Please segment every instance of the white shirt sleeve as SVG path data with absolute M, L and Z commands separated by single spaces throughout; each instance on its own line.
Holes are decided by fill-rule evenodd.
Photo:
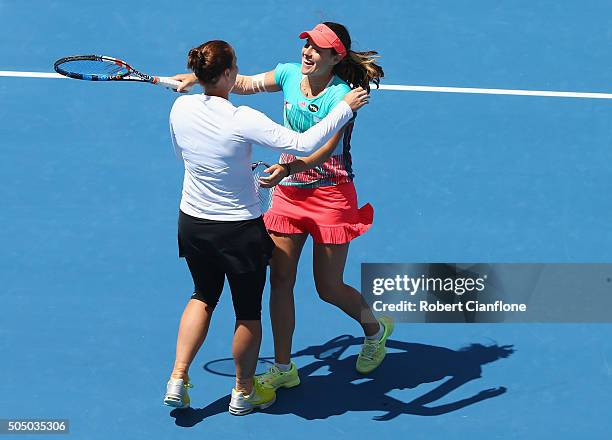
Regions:
M 295 132 L 276 123 L 260 112 L 251 108 L 243 106 L 238 108 L 235 115 L 235 120 L 238 124 L 237 131 L 245 141 L 267 147 L 299 154 L 310 154 L 323 145 L 343 126 L 352 118 L 353 113 L 350 107 L 345 101 L 340 101 L 325 118 L 303 133 Z
M 171 138 L 173 148 L 176 158 L 182 161 L 184 159 L 183 158 L 180 147 L 178 145 L 174 131 L 171 118 L 170 119 L 169 125 Z

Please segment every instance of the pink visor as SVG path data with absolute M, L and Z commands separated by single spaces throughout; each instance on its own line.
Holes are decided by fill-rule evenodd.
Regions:
M 329 27 L 324 24 L 318 24 L 310 31 L 302 32 L 299 36 L 300 39 L 304 39 L 309 38 L 317 46 L 321 48 L 332 48 L 343 58 L 347 55 L 347 51 L 344 45 L 338 37 Z

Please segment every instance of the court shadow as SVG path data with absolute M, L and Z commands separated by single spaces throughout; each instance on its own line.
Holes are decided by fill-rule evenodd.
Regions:
M 170 412 L 170 416 L 174 418 L 176 426 L 187 427 L 192 427 L 209 417 L 219 414 L 227 412 L 230 398 L 227 395 L 220 398 L 203 408 L 196 409 L 196 408 L 175 409 Z
M 507 391 L 505 387 L 486 389 L 474 395 L 449 403 L 434 405 L 436 401 L 470 381 L 480 378 L 482 373 L 482 365 L 507 357 L 515 351 L 511 346 L 472 344 L 459 350 L 453 350 L 443 347 L 389 340 L 386 347 L 395 351 L 388 353 L 383 364 L 367 377 L 355 371 L 356 354 L 341 359 L 340 355 L 351 345 L 361 345 L 362 339 L 346 335 L 334 339 L 321 346 L 313 346 L 296 353 L 296 357 L 307 355 L 315 356 L 316 361 L 300 368 L 301 385 L 289 391 L 281 389 L 278 393 L 277 402 L 265 412 L 273 414 L 294 414 L 308 420 L 322 419 L 352 411 L 382 411 L 381 415 L 373 418 L 378 421 L 390 420 L 402 414 L 426 416 L 441 415 L 502 394 Z M 392 390 L 412 389 L 422 384 L 437 382 L 447 379 L 432 390 L 407 402 L 387 395 Z
M 515 351 L 512 345 L 492 345 L 472 344 L 459 350 L 454 350 L 442 347 L 391 340 L 387 341 L 388 352 L 383 364 L 372 373 L 366 376 L 357 373 L 355 369 L 356 355 L 341 357 L 350 346 L 361 346 L 363 338 L 341 335 L 321 345 L 312 346 L 293 354 L 292 358 L 311 357 L 315 360 L 299 369 L 301 385 L 290 390 L 279 389 L 276 403 L 264 411 L 268 414 L 293 414 L 308 420 L 324 419 L 354 411 L 378 411 L 382 413 L 373 420 L 384 421 L 393 419 L 403 414 L 430 416 L 445 414 L 505 393 L 507 389 L 503 386 L 483 390 L 475 394 L 453 402 L 436 405 L 436 401 L 469 382 L 481 377 L 483 365 L 509 356 Z M 192 426 L 207 417 L 226 411 L 229 398 L 226 396 L 201 409 L 177 411 L 176 423 L 182 426 Z M 387 395 L 390 391 L 415 389 L 418 385 L 444 381 L 433 389 L 406 402 Z M 225 363 L 230 366 L 230 360 L 220 359 L 208 363 L 204 368 L 213 374 L 230 375 L 218 367 Z M 209 368 L 214 365 L 218 368 Z

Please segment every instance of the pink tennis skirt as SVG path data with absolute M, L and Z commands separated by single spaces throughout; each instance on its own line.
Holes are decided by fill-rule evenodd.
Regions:
M 296 234 L 307 233 L 311 235 L 315 243 L 322 244 L 344 244 L 365 233 L 372 226 L 374 209 L 369 203 L 358 209 L 356 191 L 353 182 L 336 185 L 314 188 L 306 188 L 278 185 L 274 191 L 272 206 L 264 215 L 265 224 L 268 231 L 286 234 Z

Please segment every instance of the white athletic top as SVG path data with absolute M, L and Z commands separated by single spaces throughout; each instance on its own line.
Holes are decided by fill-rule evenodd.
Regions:
M 322 120 L 304 133 L 295 132 L 275 123 L 262 113 L 245 106 L 235 107 L 228 100 L 218 97 L 200 94 L 180 96 L 175 102 L 170 113 L 170 128 L 173 145 L 177 156 L 184 161 L 185 170 L 180 208 L 184 213 L 197 218 L 224 221 L 236 221 L 257 218 L 261 213 L 251 171 L 252 157 L 252 143 L 303 156 L 310 154 L 329 140 L 335 132 L 351 119 L 353 112 L 348 104 L 342 101 Z

